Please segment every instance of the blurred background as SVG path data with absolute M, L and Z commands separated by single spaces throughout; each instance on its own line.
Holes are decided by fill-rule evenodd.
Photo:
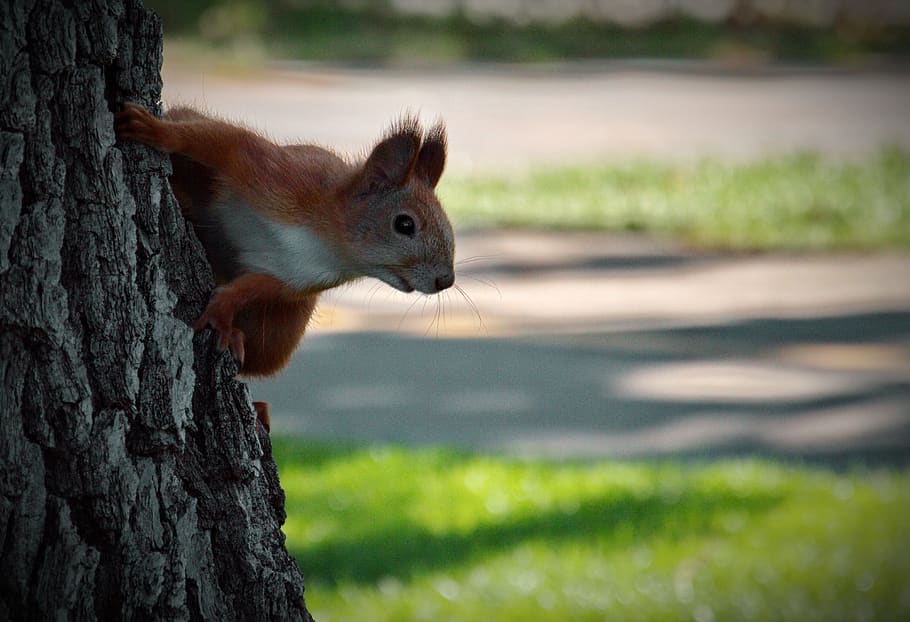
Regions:
M 348 0 L 335 3 L 307 1 L 149 0 L 165 26 L 164 103 L 194 105 L 258 129 L 279 142 L 314 142 L 357 157 L 405 110 L 448 123 L 450 164 L 437 190 L 457 229 L 457 288 L 432 298 L 400 294 L 377 282 L 364 282 L 329 292 L 291 366 L 275 379 L 250 383 L 253 399 L 271 401 L 275 448 L 288 498 L 287 544 L 307 578 L 307 601 L 318 620 L 901 620 L 910 618 L 910 469 L 910 3 L 884 0 Z

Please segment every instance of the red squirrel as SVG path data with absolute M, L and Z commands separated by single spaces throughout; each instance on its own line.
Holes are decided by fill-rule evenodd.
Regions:
M 405 117 L 392 126 L 363 161 L 349 162 L 323 147 L 308 144 L 279 146 L 252 131 L 183 107 L 169 110 L 162 121 L 138 104 L 128 103 L 114 116 L 117 139 L 138 141 L 170 155 L 173 169 L 170 184 L 185 216 L 192 222 L 213 269 L 217 287 L 206 309 L 192 327 L 197 332 L 210 325 L 218 334 L 218 349 L 230 349 L 244 376 L 270 376 L 284 367 L 302 338 L 321 292 L 361 277 L 374 277 L 403 292 L 437 293 L 454 285 L 454 238 L 451 225 L 434 192 L 445 165 L 447 148 L 446 127 L 440 122 L 425 132 L 415 117 Z M 267 405 L 256 403 L 261 418 L 267 426 Z

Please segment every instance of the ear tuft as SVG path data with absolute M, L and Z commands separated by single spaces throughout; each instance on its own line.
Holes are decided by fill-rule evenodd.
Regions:
M 416 171 L 419 176 L 426 180 L 431 187 L 435 188 L 444 170 L 447 152 L 447 136 L 444 122 L 440 120 L 428 131 L 417 158 Z
M 423 136 L 423 132 L 416 117 L 409 115 L 405 115 L 394 124 L 379 143 L 373 149 L 364 166 L 364 171 L 371 188 L 380 187 L 399 187 L 405 184 L 414 169 Z

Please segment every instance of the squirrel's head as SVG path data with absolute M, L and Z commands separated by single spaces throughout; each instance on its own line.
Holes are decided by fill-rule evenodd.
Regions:
M 438 293 L 454 284 L 454 238 L 451 225 L 435 194 L 435 188 L 444 169 L 446 157 L 446 134 L 444 125 L 439 122 L 425 133 L 415 118 L 406 116 L 396 124 L 374 148 L 357 173 L 353 189 L 351 217 L 347 225 L 354 255 L 353 260 L 364 275 L 377 278 L 403 292 L 419 291 L 426 294 Z

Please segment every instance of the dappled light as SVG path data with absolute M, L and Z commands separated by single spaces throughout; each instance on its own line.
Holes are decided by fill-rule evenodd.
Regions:
M 578 620 L 624 619 L 641 620 L 709 619 L 738 620 L 886 618 L 907 597 L 904 579 L 910 569 L 904 519 L 910 507 L 906 475 L 838 475 L 753 461 L 716 463 L 711 465 L 600 463 L 567 465 L 431 450 L 395 448 L 353 449 L 280 441 L 277 447 L 290 516 L 285 528 L 290 549 L 308 575 L 308 601 L 321 619 L 410 620 L 421 618 L 520 620 L 532 615 Z
M 812 256 L 706 253 L 638 237 L 503 232 L 463 235 L 461 280 L 475 306 L 450 304 L 443 315 L 433 300 L 413 300 L 362 284 L 335 294 L 288 370 L 292 382 L 255 382 L 253 393 L 272 402 L 276 435 L 357 443 L 349 448 L 279 440 L 282 480 L 288 495 L 287 543 L 310 581 L 309 601 L 321 619 L 410 620 L 418 619 L 769 620 L 889 619 L 888 612 L 906 611 L 909 546 L 903 525 L 910 508 L 906 467 L 910 442 L 910 290 L 896 286 L 909 267 L 902 256 L 851 256 L 847 262 Z M 392 446 L 357 447 L 380 442 L 482 449 L 492 455 Z
M 455 228 L 455 283 L 436 295 L 407 295 L 369 278 L 325 292 L 300 348 L 281 376 L 249 382 L 253 399 L 271 403 L 271 431 L 287 503 L 286 544 L 307 578 L 306 599 L 317 621 L 538 620 L 656 622 L 898 621 L 910 617 L 910 285 L 910 81 L 901 67 L 909 49 L 910 13 L 893 2 L 620 1 L 240 2 L 161 3 L 165 22 L 174 25 L 164 68 L 164 105 L 190 102 L 263 131 L 280 144 L 316 143 L 353 157 L 405 110 L 448 124 L 447 161 L 437 194 Z
M 411 311 L 416 331 L 399 319 L 407 303 L 396 295 L 360 302 L 357 287 L 342 292 L 326 320 L 292 363 L 293 397 L 278 383 L 260 383 L 253 389 L 274 401 L 277 433 L 300 437 L 484 448 L 494 455 L 384 447 L 367 450 L 286 442 L 278 447 L 289 503 L 288 546 L 311 580 L 313 608 L 327 619 L 406 620 L 422 619 L 763 620 L 889 619 L 890 612 L 906 611 L 909 543 L 903 525 L 910 506 L 906 469 L 910 434 L 910 319 L 906 289 L 892 286 L 907 267 L 900 257 L 853 258 L 846 267 L 804 257 L 695 254 L 673 246 L 658 253 L 644 240 L 504 233 L 473 247 L 468 236 L 466 273 L 496 283 L 496 290 L 470 289 L 486 329 L 445 328 L 428 338 L 420 327 L 431 312 Z M 756 455 L 780 458 L 786 464 L 756 461 Z M 533 456 L 548 456 L 569 462 L 540 462 Z M 855 470 L 862 462 L 882 470 Z M 837 470 L 808 470 L 806 463 Z M 650 462 L 603 462 L 603 458 Z
M 826 373 L 816 370 L 781 365 L 778 361 L 755 362 L 746 360 L 724 359 L 673 363 L 633 368 L 616 380 L 611 387 L 605 387 L 605 396 L 616 394 L 629 397 L 669 401 L 720 403 L 751 403 L 796 401 L 829 398 L 870 388 L 866 379 L 846 373 Z
M 286 393 L 281 383 L 256 383 L 258 392 L 272 399 L 277 431 L 314 437 L 457 444 L 556 456 L 643 456 L 682 452 L 686 454 L 750 454 L 754 452 L 842 461 L 861 456 L 889 461 L 898 458 L 907 445 L 910 416 L 905 406 L 909 389 L 901 367 L 848 369 L 845 365 L 791 368 L 778 358 L 794 356 L 792 348 L 771 348 L 746 365 L 740 357 L 771 333 L 800 344 L 802 331 L 823 329 L 840 341 L 852 334 L 861 339 L 863 326 L 873 321 L 884 329 L 875 339 L 902 334 L 910 327 L 910 317 L 900 314 L 788 321 L 754 321 L 735 328 L 729 325 L 589 337 L 585 348 L 573 349 L 525 340 L 492 339 L 483 341 L 437 339 L 423 340 L 377 335 L 342 334 L 313 337 L 314 350 L 306 351 L 312 381 L 302 374 L 293 392 Z M 372 381 L 358 386 L 343 382 L 344 373 L 368 374 Z M 395 361 L 380 368 L 370 368 L 373 355 Z M 429 377 L 424 364 L 432 352 L 434 374 Z M 646 363 L 629 347 L 649 353 Z

